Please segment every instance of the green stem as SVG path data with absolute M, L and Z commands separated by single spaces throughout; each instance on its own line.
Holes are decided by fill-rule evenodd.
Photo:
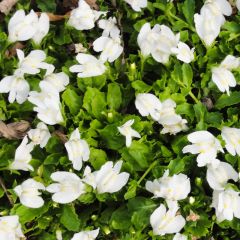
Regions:
M 157 160 L 153 162 L 148 168 L 139 180 L 138 181 L 137 183 L 139 186 L 142 181 L 154 167 L 157 163 L 159 161 Z
M 9 168 L 7 167 L 2 167 L 4 168 L 0 168 L 0 171 L 9 170 Z
M 197 103 L 200 101 L 194 96 L 194 95 L 191 90 L 189 93 L 189 94 L 193 100 Z

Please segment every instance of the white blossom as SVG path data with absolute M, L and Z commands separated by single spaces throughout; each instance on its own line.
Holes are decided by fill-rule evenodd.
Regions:
M 95 21 L 103 14 L 105 14 L 105 12 L 103 12 L 92 10 L 90 6 L 83 0 L 79 0 L 78 7 L 78 8 L 72 10 L 69 18 L 68 25 L 73 27 L 77 29 L 78 30 L 88 30 L 94 28 L 95 24 Z
M 109 161 L 105 163 L 105 164 L 101 166 L 100 170 L 91 173 L 88 168 L 86 172 L 85 170 L 85 179 L 84 181 L 90 185 L 95 189 L 97 189 L 98 194 L 99 193 L 112 193 L 117 192 L 124 186 L 125 186 L 129 178 L 129 173 L 124 172 L 120 173 L 121 168 L 122 164 L 122 161 L 118 161 L 113 167 L 113 162 Z
M 77 233 L 74 234 L 73 238 L 70 239 L 73 240 L 92 240 L 96 239 L 99 233 L 99 228 L 91 231 L 84 231 Z
M 93 56 L 89 54 L 79 53 L 76 57 L 77 61 L 81 64 L 79 65 L 74 65 L 69 68 L 70 71 L 72 72 L 76 72 L 78 73 L 78 77 L 81 78 L 97 76 L 101 75 L 106 71 L 106 67 L 102 61 Z
M 33 171 L 34 170 L 32 166 L 28 163 L 32 160 L 31 150 L 32 152 L 34 145 L 32 142 L 28 143 L 28 140 L 27 136 L 25 136 L 22 141 L 21 143 L 16 150 L 14 160 L 11 164 L 10 167 L 10 169 L 17 170 L 29 171 L 29 170 Z
M 32 129 L 27 132 L 28 136 L 31 140 L 34 145 L 40 145 L 41 148 L 45 147 L 47 143 L 51 136 L 50 132 L 49 132 L 48 128 L 43 122 L 39 122 L 36 129 Z
M 168 206 L 169 210 L 167 211 L 165 206 L 162 204 L 156 209 L 155 210 L 150 217 L 150 222 L 153 229 L 153 234 L 162 236 L 166 234 L 178 233 L 184 226 L 186 222 L 182 215 L 177 215 L 177 212 L 179 208 L 177 204 L 177 202 L 172 202 L 170 206 Z
M 219 164 L 219 160 L 216 159 L 217 153 L 219 151 L 224 152 L 218 139 L 213 136 L 210 132 L 206 131 L 197 131 L 188 135 L 188 140 L 194 144 L 185 146 L 182 151 L 185 153 L 198 154 L 197 158 L 198 166 L 198 167 L 202 167 L 206 165 L 211 164 L 215 167 Z
M 230 154 L 234 156 L 236 155 L 236 154 L 240 156 L 240 129 L 236 128 L 233 128 L 227 127 L 226 126 L 222 128 L 222 132 L 221 135 L 226 144 L 225 147 Z
M 22 184 L 17 186 L 14 188 L 14 192 L 16 193 L 19 198 L 21 203 L 25 206 L 31 208 L 39 208 L 43 206 L 44 205 L 44 201 L 43 200 L 40 196 L 42 194 L 37 190 L 45 190 L 45 186 L 41 183 L 36 181 L 33 179 L 26 179 Z
M 178 201 L 179 200 L 185 199 L 188 195 L 191 189 L 190 181 L 188 177 L 184 174 L 180 173 L 181 174 L 174 174 L 173 176 L 169 176 L 169 170 L 166 170 L 163 176 L 160 178 L 153 181 L 147 181 L 146 184 L 146 190 L 153 193 L 154 194 L 154 198 L 164 198 L 168 200 Z
M 239 58 L 237 58 L 231 55 L 227 55 L 223 61 L 221 62 L 220 66 L 212 68 L 212 80 L 217 86 L 221 92 L 225 92 L 226 91 L 228 95 L 230 95 L 229 91 L 229 87 L 235 87 L 237 83 L 234 76 L 230 70 L 234 69 L 240 66 L 240 62 Z
M 40 44 L 43 38 L 48 34 L 50 26 L 49 18 L 47 14 L 45 13 L 41 13 L 40 18 L 39 16 L 38 22 L 36 26 L 36 31 L 33 36 L 32 38 L 35 44 Z
M 148 56 L 150 53 L 152 56 L 156 61 L 164 64 L 168 62 L 170 55 L 173 54 L 172 49 L 177 48 L 178 42 L 179 44 L 180 35 L 179 33 L 175 35 L 170 28 L 164 25 L 161 25 L 157 24 L 151 29 L 150 23 L 145 23 L 142 27 L 137 38 L 137 41 L 140 48 L 143 56 Z
M 146 116 L 150 115 L 156 122 L 159 118 L 159 112 L 161 111 L 162 107 L 162 105 L 160 101 L 154 94 L 148 93 L 141 93 L 136 96 L 135 105 L 141 115 L 142 116 Z
M 17 49 L 17 54 L 19 61 L 18 66 L 19 70 L 23 72 L 23 73 L 32 74 L 36 74 L 40 72 L 40 69 L 45 69 L 46 71 L 46 75 L 52 72 L 54 68 L 54 66 L 45 62 L 46 56 L 45 52 L 41 50 L 34 50 L 29 53 L 28 56 L 25 57 L 23 50 Z
M 222 162 L 218 162 L 220 163 L 216 166 L 218 167 L 208 166 L 207 173 L 207 180 L 211 188 L 215 190 L 223 190 L 229 179 L 231 179 L 235 181 L 235 183 L 238 179 L 238 174 L 234 169 L 229 163 Z
M 123 52 L 123 48 L 121 45 L 121 41 L 120 37 L 117 37 L 113 38 L 101 36 L 102 37 L 97 38 L 93 43 L 93 47 L 94 51 L 99 52 L 101 52 L 100 57 L 100 59 L 104 62 L 109 61 L 107 62 L 112 62 L 116 60 L 122 53 Z
M 82 167 L 82 162 L 88 160 L 90 155 L 90 150 L 87 142 L 84 140 L 80 138 L 80 134 L 78 129 L 75 129 L 72 133 L 69 140 L 65 144 L 66 149 L 68 153 L 68 157 L 69 159 L 73 164 L 73 168 L 76 170 L 80 170 Z
M 6 216 L 0 217 L 0 239 L 3 240 L 20 240 L 24 238 L 25 237 L 22 231 L 21 226 L 19 222 L 19 216 L 17 215 L 13 215 L 11 216 Z
M 69 84 L 69 79 L 68 75 L 63 72 L 58 72 L 60 73 L 53 73 L 46 75 L 42 81 L 41 81 L 39 85 L 42 91 L 45 92 L 49 92 L 49 91 L 54 94 L 56 92 L 61 92 L 65 90 L 67 85 Z
M 179 233 L 176 233 L 173 239 L 174 240 L 187 240 L 188 239 L 187 236 Z
M 190 49 L 190 47 L 186 44 L 182 42 L 179 42 L 177 46 L 177 48 L 173 48 L 172 51 L 175 55 L 176 53 L 177 59 L 178 59 L 183 62 L 188 63 L 192 62 L 194 59 L 194 48 Z
M 228 220 L 230 221 L 234 218 L 232 217 L 240 218 L 240 201 L 239 192 L 237 192 L 231 189 L 226 189 L 228 190 L 220 191 L 215 190 L 213 193 L 213 201 L 211 207 L 215 208 L 215 211 L 217 219 L 220 222 L 224 220 Z
M 8 30 L 9 34 L 8 38 L 10 42 L 21 41 L 25 41 L 31 39 L 34 35 L 36 31 L 38 23 L 38 17 L 36 13 L 32 10 L 31 10 L 29 14 L 25 15 L 24 9 L 23 11 L 22 9 L 17 11 L 14 14 L 11 18 L 8 24 Z
M 227 69 L 222 67 L 216 67 L 212 68 L 212 81 L 216 84 L 218 88 L 221 92 L 225 92 L 226 91 L 228 95 L 230 95 L 229 88 L 230 87 L 235 87 L 237 83 L 236 82 L 234 75 Z
M 12 103 L 16 100 L 19 104 L 21 104 L 26 101 L 30 90 L 30 87 L 28 83 L 24 78 L 24 74 L 21 71 L 17 70 L 16 70 L 12 76 L 7 76 L 3 78 L 0 82 L 0 92 L 3 93 L 9 93 L 8 100 L 11 104 Z
M 111 17 L 107 19 L 102 19 L 98 21 L 98 24 L 99 28 L 103 29 L 104 30 L 102 34 L 102 36 L 107 37 L 115 38 L 119 36 L 120 35 L 120 31 L 118 27 L 117 26 L 117 21 L 115 17 Z
M 201 39 L 206 45 L 207 46 L 211 46 L 211 45 L 219 34 L 221 26 L 224 24 L 225 20 L 224 15 L 228 15 L 227 16 L 231 15 L 232 11 L 232 10 L 231 6 L 229 2 L 225 0 L 207 0 L 201 9 L 200 14 L 195 14 L 194 16 L 194 20 L 197 33 Z
M 147 0 L 125 0 L 125 2 L 126 2 L 131 6 L 134 11 L 140 12 L 142 9 L 140 8 L 146 8 L 147 6 Z
M 163 124 L 163 129 L 161 130 L 161 134 L 165 134 L 169 133 L 171 135 L 175 135 L 180 132 L 183 131 L 184 131 L 188 129 L 187 124 L 187 120 L 185 119 L 180 119 L 177 123 L 171 124 Z
M 48 192 L 53 193 L 52 200 L 55 202 L 63 204 L 69 203 L 75 200 L 79 197 L 84 193 L 85 193 L 85 187 L 81 180 L 76 174 L 68 172 L 60 171 L 51 174 L 51 179 L 56 182 L 58 182 L 59 183 L 54 183 L 48 186 L 46 189 Z
M 54 92 L 49 92 L 43 91 L 45 92 L 39 92 L 33 91 L 29 93 L 29 95 L 28 100 L 32 103 L 36 105 L 33 110 L 37 112 L 37 117 L 42 121 L 47 124 L 52 125 L 56 124 L 61 123 L 64 121 L 61 111 L 61 104 L 59 96 L 59 94 L 57 91 L 53 93 Z
M 130 127 L 133 125 L 134 121 L 133 119 L 131 120 L 129 120 L 121 126 L 119 127 L 118 128 L 119 132 L 124 136 L 126 137 L 126 146 L 129 147 L 131 146 L 132 141 L 132 137 L 141 138 L 140 134 L 135 130 Z

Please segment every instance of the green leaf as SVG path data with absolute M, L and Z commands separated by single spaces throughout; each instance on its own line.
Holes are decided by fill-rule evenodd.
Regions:
M 142 81 L 138 80 L 133 82 L 132 83 L 132 87 L 136 90 L 138 90 L 136 91 L 140 93 L 149 92 L 152 88 L 153 87 L 149 85 Z
M 47 0 L 49 1 L 41 0 L 36 0 L 36 1 L 38 8 L 42 10 L 42 12 L 53 12 L 53 14 L 56 10 L 56 4 L 55 0 Z
M 240 103 L 240 92 L 236 91 L 230 93 L 230 96 L 229 96 L 226 94 L 222 94 L 220 98 L 216 101 L 215 106 L 216 108 L 220 110 L 224 108 L 225 107 L 231 106 L 236 104 Z
M 107 104 L 105 98 L 105 93 L 101 92 L 97 89 L 88 87 L 86 92 L 85 93 L 83 101 L 83 107 L 91 114 L 97 118 L 101 118 L 103 115 L 104 111 L 106 111 L 106 106 Z
M 99 129 L 99 133 L 103 141 L 103 144 L 107 146 L 109 148 L 115 150 L 117 150 L 123 147 L 125 143 L 125 140 L 123 136 L 121 135 L 120 134 L 117 128 L 118 125 L 117 124 L 113 124 L 111 125 L 107 125 L 104 129 L 100 130 Z
M 130 215 L 127 208 L 124 206 L 123 206 L 114 211 L 113 213 L 110 221 L 111 225 L 114 229 L 123 230 L 128 230 L 128 229 L 131 225 L 130 219 Z
M 225 29 L 233 33 L 240 33 L 240 27 L 238 23 L 236 22 L 232 22 L 234 21 L 230 22 L 228 21 L 223 25 L 223 29 Z
M 89 160 L 91 164 L 94 168 L 95 170 L 100 169 L 100 168 L 107 160 L 107 155 L 103 150 L 99 149 L 91 149 L 90 154 L 90 158 Z
M 74 207 L 73 207 L 69 205 L 63 205 L 62 210 L 62 214 L 60 220 L 60 221 L 68 230 L 77 232 L 78 230 L 79 232 L 80 225 L 80 221 L 77 214 L 76 213 Z
M 182 10 L 185 17 L 188 23 L 192 25 L 193 23 L 193 19 L 195 12 L 195 0 L 185 0 L 183 4 Z
M 193 76 L 193 72 L 191 66 L 188 64 L 184 63 L 182 66 L 183 82 L 183 84 L 187 87 L 185 88 L 190 88 L 192 83 Z
M 65 103 L 68 107 L 72 115 L 73 114 L 77 114 L 79 112 L 82 105 L 82 97 L 78 95 L 74 89 L 73 89 L 67 88 L 62 95 L 62 98 Z
M 111 109 L 118 110 L 120 108 L 122 101 L 122 95 L 121 90 L 119 86 L 119 84 L 115 83 L 112 83 L 108 84 L 107 101 L 108 105 L 110 108 Z
M 48 204 L 45 203 L 41 208 L 35 208 L 37 209 L 31 208 L 29 208 L 24 206 L 20 204 L 15 205 L 13 209 L 11 211 L 11 215 L 15 215 L 14 214 L 18 215 L 22 224 L 28 223 L 35 219 L 40 218 L 43 214 L 47 212 L 49 207 Z

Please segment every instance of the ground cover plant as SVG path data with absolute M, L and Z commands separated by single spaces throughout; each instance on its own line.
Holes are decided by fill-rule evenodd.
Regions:
M 0 240 L 71 240 L 110 239 L 133 240 L 240 239 L 240 212 L 239 179 L 240 157 L 240 130 L 239 117 L 240 89 L 238 85 L 240 74 L 240 14 L 240 1 L 214 0 L 181 0 L 177 1 L 155 0 L 78 0 L 49 0 L 15 1 L 5 0 L 0 3 L 0 137 Z

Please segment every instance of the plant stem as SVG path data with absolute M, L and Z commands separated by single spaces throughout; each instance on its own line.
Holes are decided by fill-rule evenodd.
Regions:
M 138 179 L 137 185 L 141 185 L 140 184 L 142 181 L 153 168 L 156 164 L 158 161 L 157 160 L 153 162 L 148 168 L 139 180 Z
M 4 192 L 6 195 L 8 199 L 10 204 L 12 205 L 10 206 L 14 206 L 14 203 L 10 195 L 8 194 L 7 189 L 5 186 L 3 179 L 0 177 L 0 185 L 4 191 Z
M 189 93 L 189 94 L 193 100 L 197 103 L 200 101 L 194 96 L 194 95 L 191 90 Z

